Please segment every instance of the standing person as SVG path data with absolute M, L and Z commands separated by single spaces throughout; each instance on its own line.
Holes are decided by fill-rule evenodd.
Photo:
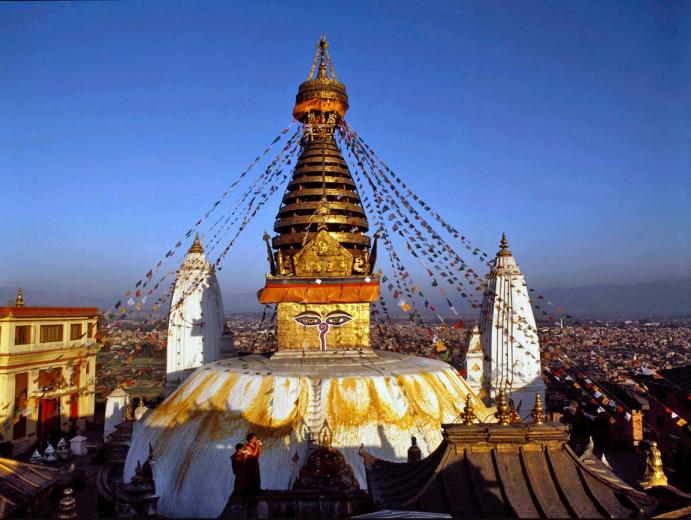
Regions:
M 248 492 L 248 476 L 246 460 L 246 455 L 243 443 L 238 443 L 234 454 L 230 457 L 232 470 L 234 475 L 234 484 L 233 491 L 230 498 L 230 502 L 234 504 L 240 504 L 245 502 Z
M 262 443 L 253 432 L 247 435 L 247 444 L 244 449 L 245 454 L 245 460 L 247 475 L 247 485 L 248 495 L 252 497 L 261 494 L 261 481 L 260 474 L 259 457 L 261 453 Z

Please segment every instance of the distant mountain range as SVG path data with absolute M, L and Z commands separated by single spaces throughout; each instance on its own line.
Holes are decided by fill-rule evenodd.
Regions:
M 691 315 L 691 278 L 679 280 L 664 280 L 652 282 L 622 285 L 601 285 L 565 288 L 552 288 L 540 292 L 550 301 L 563 308 L 565 312 L 579 317 L 640 319 L 674 317 Z M 94 306 L 104 309 L 111 306 L 116 298 L 112 296 L 83 295 L 58 290 L 24 288 L 27 305 L 64 306 Z M 257 301 L 256 292 L 224 293 L 224 310 L 229 313 L 261 311 L 261 306 Z M 0 305 L 13 304 L 16 293 L 16 287 L 0 287 Z
M 626 285 L 602 285 L 566 288 L 552 288 L 542 292 L 547 299 L 564 308 L 565 312 L 583 317 L 630 318 L 646 318 L 691 315 L 691 278 L 679 280 L 666 280 Z

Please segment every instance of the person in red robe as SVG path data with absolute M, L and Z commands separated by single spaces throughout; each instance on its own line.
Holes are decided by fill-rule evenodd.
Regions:
M 247 475 L 247 487 L 248 495 L 252 497 L 259 495 L 261 492 L 261 483 L 259 459 L 262 448 L 262 443 L 253 432 L 247 435 L 247 443 L 244 449 Z
M 246 459 L 246 454 L 243 443 L 238 443 L 234 454 L 230 457 L 232 470 L 234 475 L 234 484 L 233 491 L 230 498 L 230 502 L 234 504 L 239 504 L 244 503 L 248 495 L 248 479 Z

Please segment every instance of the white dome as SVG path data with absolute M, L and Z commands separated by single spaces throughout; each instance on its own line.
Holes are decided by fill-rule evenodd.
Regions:
M 387 460 L 405 460 L 412 435 L 416 436 L 424 457 L 441 443 L 441 424 L 456 421 L 471 390 L 453 367 L 440 361 L 381 351 L 358 354 L 335 351 L 316 356 L 289 356 L 275 355 L 271 358 L 255 355 L 218 361 L 199 368 L 163 403 L 144 418 L 134 435 L 125 466 L 125 482 L 132 478 L 137 462 L 146 460 L 150 442 L 154 452 L 154 470 L 159 514 L 171 517 L 216 517 L 221 513 L 234 485 L 229 460 L 236 443 L 244 442 L 247 432 L 255 432 L 265 445 L 260 460 L 262 489 L 289 489 L 298 471 L 306 459 L 309 434 L 326 421 L 333 434 L 332 445 L 341 451 L 362 487 L 366 487 L 363 462 L 358 453 L 361 443 L 372 454 Z M 488 412 L 477 398 L 474 404 L 478 417 L 484 419 Z M 296 452 L 300 459 L 293 463 Z

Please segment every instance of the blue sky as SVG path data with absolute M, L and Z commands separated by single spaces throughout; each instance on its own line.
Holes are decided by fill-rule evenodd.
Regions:
M 0 3 L 0 171 L 2 199 L 0 206 L 0 285 L 66 288 L 87 294 L 115 294 L 125 290 L 167 251 L 281 128 L 290 123 L 295 91 L 306 76 L 319 34 L 325 30 L 338 76 L 347 86 L 352 105 L 347 120 L 421 197 L 484 250 L 494 253 L 503 230 L 531 286 L 546 287 L 635 282 L 688 276 L 691 263 L 689 182 L 691 31 L 689 2 L 351 2 L 342 4 L 270 2 L 166 2 Z M 258 290 L 266 267 L 261 233 L 271 228 L 279 197 L 273 199 L 237 244 L 219 278 L 225 293 Z

